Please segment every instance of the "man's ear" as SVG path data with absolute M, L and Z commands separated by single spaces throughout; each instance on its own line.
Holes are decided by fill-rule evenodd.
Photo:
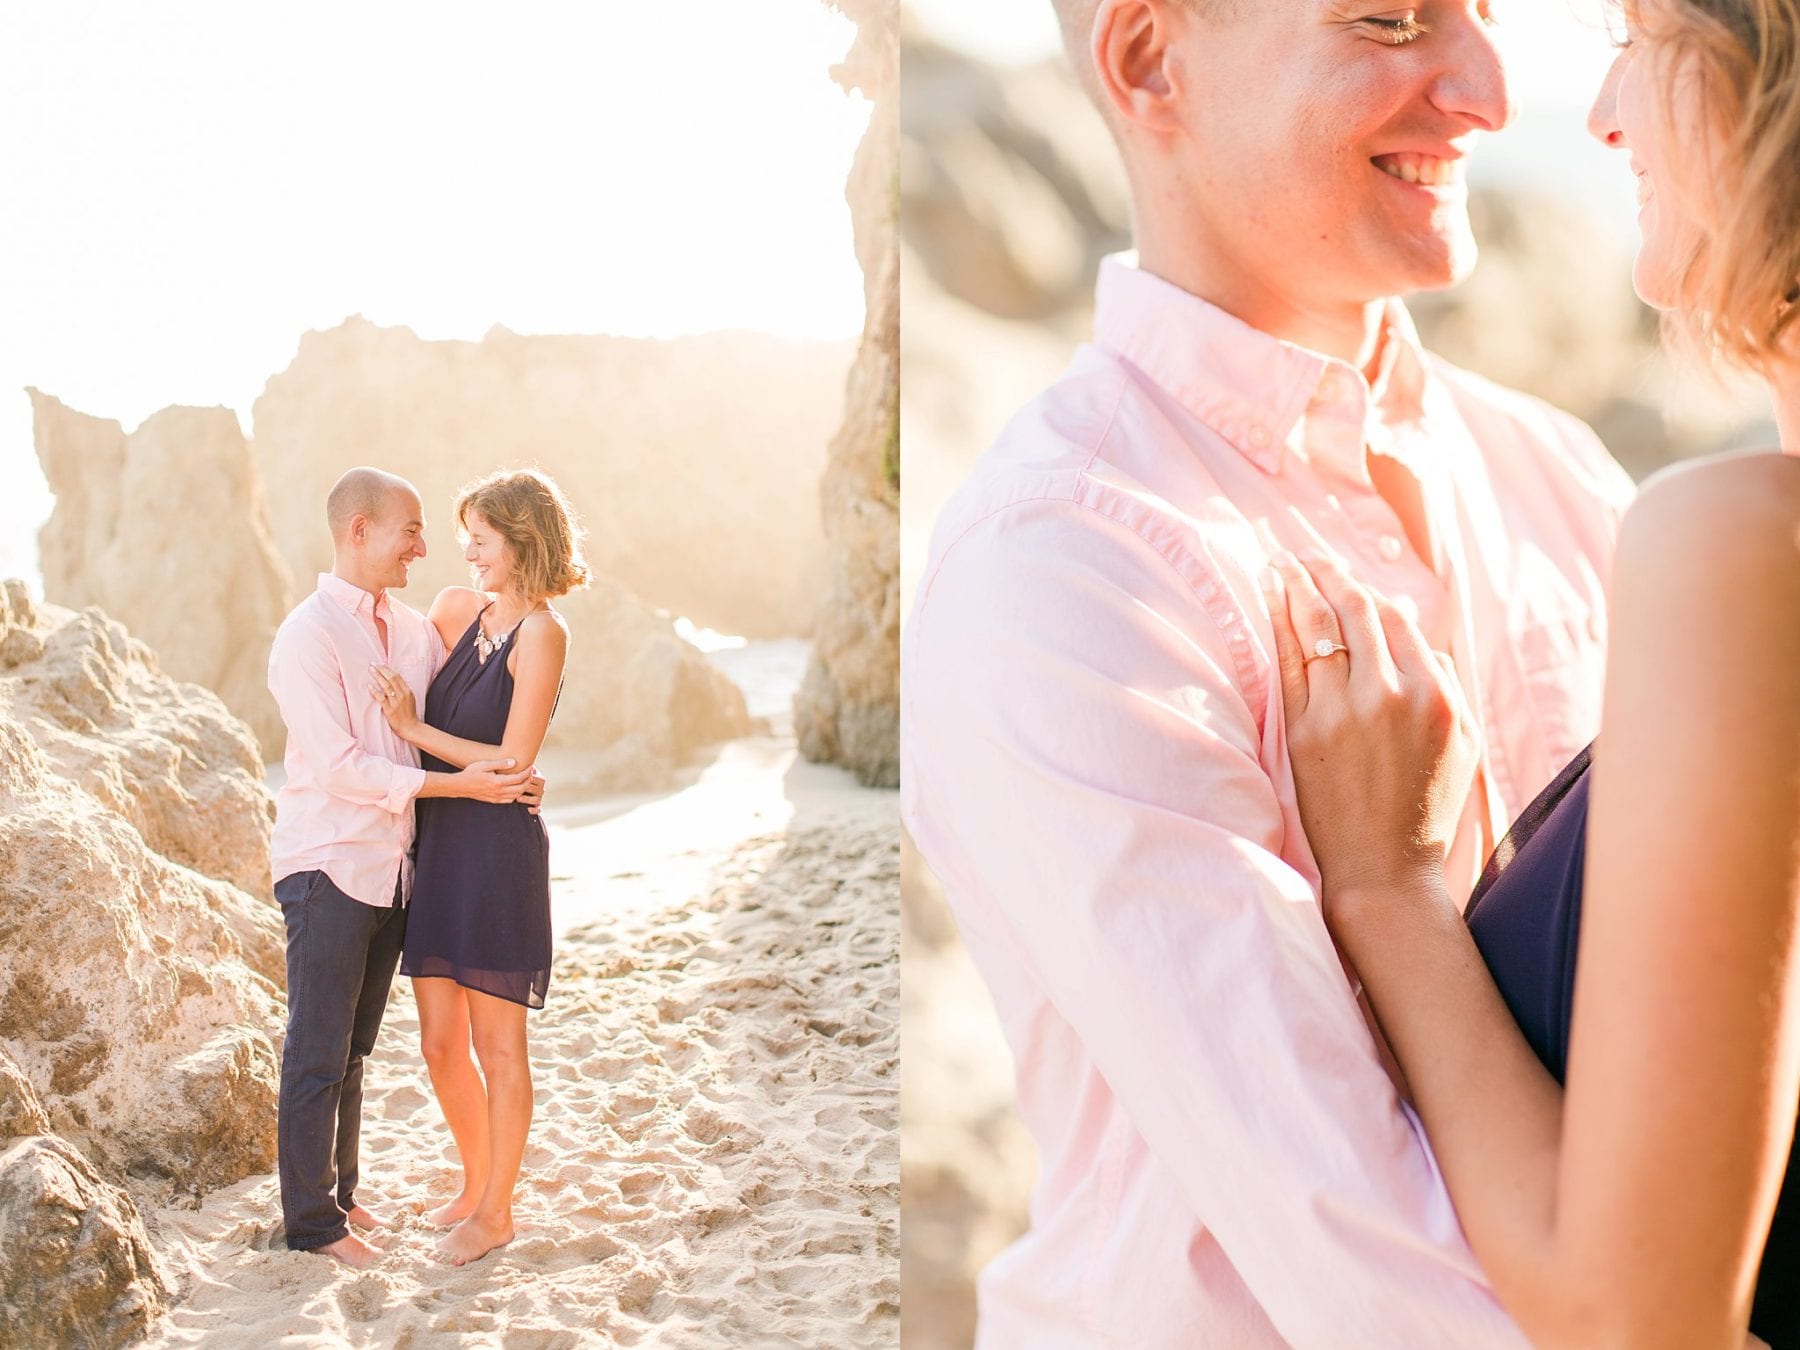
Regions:
M 1101 0 L 1095 14 L 1090 50 L 1101 99 L 1121 125 L 1157 132 L 1173 131 L 1181 125 L 1178 106 L 1180 93 L 1169 48 L 1181 24 L 1192 20 L 1173 0 Z

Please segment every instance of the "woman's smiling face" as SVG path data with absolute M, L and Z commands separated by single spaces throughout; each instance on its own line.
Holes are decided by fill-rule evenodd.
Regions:
M 476 588 L 490 594 L 500 594 L 512 584 L 514 571 L 511 551 L 502 535 L 476 510 L 470 508 L 463 523 L 466 531 L 465 560 L 469 563 Z
M 1642 243 L 1634 263 L 1633 282 L 1640 299 L 1655 308 L 1667 310 L 1682 304 L 1682 282 L 1708 234 L 1706 223 L 1712 211 L 1714 117 L 1701 90 L 1696 65 L 1668 41 L 1646 34 L 1634 16 L 1629 22 L 1618 53 L 1589 115 L 1589 131 L 1609 147 L 1627 151 L 1637 186 Z

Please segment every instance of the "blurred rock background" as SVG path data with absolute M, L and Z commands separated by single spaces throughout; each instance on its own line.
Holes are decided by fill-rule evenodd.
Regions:
M 1090 331 L 1092 278 L 1102 256 L 1129 246 L 1127 196 L 1111 141 L 1060 58 L 996 65 L 936 39 L 916 10 L 904 18 L 902 122 L 903 602 L 909 609 L 938 509 L 1009 416 L 1056 375 Z M 1454 362 L 1547 399 L 1588 420 L 1635 477 L 1692 454 L 1775 441 L 1765 402 L 1744 387 L 1720 388 L 1658 351 L 1656 317 L 1636 300 L 1630 285 L 1631 239 L 1626 227 L 1544 168 L 1541 148 L 1581 134 L 1578 118 L 1554 126 L 1525 110 L 1518 125 L 1477 154 L 1471 208 L 1482 254 L 1478 270 L 1456 290 L 1409 301 L 1426 344 Z M 917 1350 L 967 1346 L 973 1336 L 975 1279 L 982 1267 L 1023 1228 L 1035 1162 L 1031 1142 L 1011 1111 L 1011 1061 L 985 989 L 964 953 L 935 881 L 910 847 L 903 862 L 903 1336 Z

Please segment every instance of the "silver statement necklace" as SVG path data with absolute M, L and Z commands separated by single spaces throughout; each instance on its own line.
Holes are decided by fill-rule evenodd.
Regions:
M 490 638 L 484 627 L 478 619 L 475 643 L 479 663 L 484 666 L 492 656 L 503 647 L 510 635 L 510 630 Z

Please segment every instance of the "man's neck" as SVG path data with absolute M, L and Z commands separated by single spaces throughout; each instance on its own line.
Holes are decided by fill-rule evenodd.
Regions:
M 1246 269 L 1230 265 L 1188 236 L 1177 240 L 1158 237 L 1157 231 L 1139 231 L 1138 266 L 1274 337 L 1342 361 L 1363 372 L 1373 383 L 1380 354 L 1385 299 L 1337 303 L 1323 302 L 1294 288 L 1269 284 Z
M 364 577 L 355 566 L 340 559 L 335 561 L 330 574 L 339 579 L 368 593 L 376 605 L 380 604 L 385 596 L 385 587 Z

